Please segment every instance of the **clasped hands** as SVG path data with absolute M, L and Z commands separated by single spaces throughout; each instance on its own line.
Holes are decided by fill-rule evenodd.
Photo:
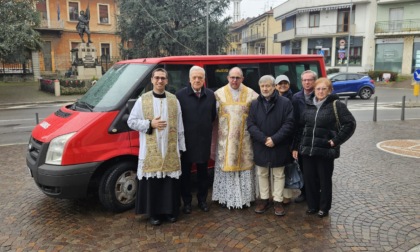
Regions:
M 275 144 L 274 143 L 271 138 L 272 137 L 267 137 L 265 142 L 265 146 L 270 147 L 274 147 Z

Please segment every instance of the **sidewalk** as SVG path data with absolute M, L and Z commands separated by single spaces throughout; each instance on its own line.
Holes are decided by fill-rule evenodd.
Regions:
M 74 95 L 56 96 L 53 94 L 42 91 L 39 90 L 39 82 L 26 82 L 18 83 L 0 82 L 0 107 L 3 107 L 13 105 L 23 105 L 37 103 L 47 103 L 74 102 L 83 95 Z

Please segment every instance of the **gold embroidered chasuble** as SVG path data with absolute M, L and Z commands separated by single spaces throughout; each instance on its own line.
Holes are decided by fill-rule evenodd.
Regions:
M 254 98 L 255 91 L 241 84 L 239 88 L 239 96 L 237 100 L 235 100 L 231 92 L 229 84 L 215 91 L 216 98 L 219 103 L 218 114 L 219 119 L 218 130 L 217 155 L 219 156 L 218 160 L 224 161 L 221 170 L 228 172 L 242 171 L 252 169 L 253 165 L 253 158 L 252 145 L 250 135 L 247 130 L 246 122 L 248 115 L 251 102 Z
M 168 134 L 168 145 L 166 154 L 162 159 L 162 154 L 158 147 L 157 138 L 158 130 L 154 129 L 152 134 L 146 134 L 146 146 L 147 146 L 145 158 L 143 164 L 143 172 L 171 172 L 180 170 L 180 162 L 177 150 L 178 139 L 177 141 L 178 133 L 177 112 L 177 101 L 176 96 L 168 92 L 165 92 L 167 101 L 168 116 L 167 120 Z M 142 106 L 144 118 L 151 120 L 157 116 L 154 115 L 153 102 L 153 96 L 152 91 L 142 94 Z

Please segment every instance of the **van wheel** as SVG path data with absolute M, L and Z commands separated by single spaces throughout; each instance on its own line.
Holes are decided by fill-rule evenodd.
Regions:
M 134 207 L 136 195 L 137 188 L 137 184 L 136 173 L 137 168 L 135 162 L 126 161 L 124 162 L 115 164 L 109 169 L 105 173 L 102 178 L 100 183 L 99 190 L 99 198 L 103 206 L 107 209 L 116 212 L 120 212 L 128 210 Z

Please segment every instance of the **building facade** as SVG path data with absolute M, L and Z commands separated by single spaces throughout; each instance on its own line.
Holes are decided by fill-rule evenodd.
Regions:
M 374 38 L 373 32 L 376 16 L 376 4 L 366 0 L 355 0 L 351 1 L 335 0 L 325 0 L 316 2 L 309 0 L 290 0 L 274 8 L 274 17 L 281 25 L 281 32 L 277 33 L 276 42 L 281 43 L 281 54 L 319 54 L 324 55 L 325 61 L 327 68 L 338 68 L 342 71 L 357 72 L 365 72 L 373 69 L 374 55 Z
M 232 24 L 230 28 L 230 45 L 227 50 L 228 54 L 280 54 L 280 47 L 278 43 L 276 45 L 275 36 L 278 31 L 278 25 L 273 16 L 273 10 L 270 10 L 254 18 L 246 19 Z
M 420 2 L 417 0 L 377 0 L 377 19 L 374 30 L 376 50 L 375 51 L 375 70 L 389 70 L 405 74 L 411 74 L 416 69 L 420 69 L 420 20 L 419 16 L 420 10 Z
M 105 62 L 109 62 L 120 57 L 120 53 L 119 49 L 120 39 L 116 33 L 117 29 L 117 21 L 116 16 L 118 12 L 117 4 L 115 0 L 92 0 L 88 1 L 76 0 L 42 0 L 37 2 L 36 7 L 41 17 L 41 26 L 35 29 L 40 33 L 44 43 L 41 52 L 36 52 L 32 53 L 34 72 L 36 78 L 38 73 L 41 76 L 45 74 L 59 73 L 63 73 L 67 71 L 71 68 L 72 60 L 71 50 L 77 47 L 82 42 L 76 28 L 80 12 L 89 10 L 90 14 L 90 20 L 89 25 L 92 43 L 96 48 L 99 61 Z M 84 34 L 84 39 L 87 43 L 87 34 Z

